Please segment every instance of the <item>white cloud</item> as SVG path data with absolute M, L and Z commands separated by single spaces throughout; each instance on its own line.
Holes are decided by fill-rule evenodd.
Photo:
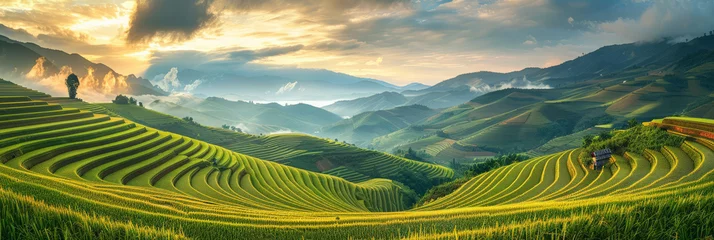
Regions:
M 203 83 L 203 81 L 199 79 L 197 79 L 192 83 L 185 86 L 184 87 L 184 91 L 187 92 L 191 92 L 196 89 L 199 85 Z
M 537 39 L 533 36 L 532 35 L 528 35 L 526 39 L 523 43 L 525 45 L 536 45 L 538 43 Z
M 569 17 L 567 20 L 570 25 L 572 26 L 573 25 L 575 20 L 574 19 L 573 17 Z
M 486 93 L 506 89 L 512 88 L 525 89 L 551 89 L 552 87 L 548 85 L 541 83 L 536 83 L 529 81 L 525 76 L 521 79 L 514 79 L 509 82 L 502 83 L 499 85 L 495 85 L 493 86 L 485 84 L 480 86 L 471 86 L 470 89 L 471 92 L 480 93 Z
M 289 82 L 277 90 L 276 95 L 282 94 L 284 93 L 291 92 L 296 86 L 298 82 L 297 81 L 293 82 Z
M 181 87 L 181 83 L 179 82 L 177 74 L 178 74 L 178 70 L 175 66 L 174 67 L 170 69 L 170 71 L 161 78 L 157 79 L 156 77 L 151 81 L 152 83 L 153 84 L 165 91 L 170 92 L 174 91 L 176 89 Z

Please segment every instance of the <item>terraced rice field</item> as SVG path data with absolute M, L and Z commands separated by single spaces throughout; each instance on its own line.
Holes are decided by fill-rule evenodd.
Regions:
M 339 166 L 341 167 L 333 168 L 322 173 L 340 177 L 351 182 L 353 182 L 357 183 L 366 181 L 372 178 L 370 178 L 370 177 L 355 171 L 343 166 Z
M 34 238 L 59 238 L 72 234 L 77 238 L 102 239 L 128 238 L 161 239 L 472 239 L 494 238 L 543 239 L 577 238 L 598 239 L 608 238 L 685 239 L 704 238 L 714 235 L 714 144 L 708 133 L 713 124 L 705 120 L 691 119 L 664 119 L 658 127 L 672 127 L 673 134 L 685 134 L 691 137 L 681 146 L 647 150 L 643 156 L 630 153 L 614 157 L 611 164 L 601 171 L 591 170 L 577 159 L 580 150 L 575 149 L 544 156 L 493 170 L 473 178 L 453 193 L 414 209 L 405 206 L 399 185 L 389 180 L 373 179 L 358 183 L 267 161 L 183 136 L 161 131 L 124 119 L 61 106 L 25 97 L 0 97 L 0 173 L 0 233 L 13 239 Z M 364 161 L 363 168 L 389 172 L 390 162 L 388 158 Z M 294 147 L 300 144 L 275 137 L 272 141 Z
M 331 174 L 336 172 L 330 170 L 335 167 L 343 167 L 359 174 L 371 178 L 388 176 L 404 168 L 414 171 L 426 173 L 428 177 L 438 177 L 449 178 L 454 176 L 453 170 L 442 166 L 415 161 L 380 152 L 366 150 L 350 146 L 344 143 L 311 137 L 300 134 L 280 134 L 257 138 L 251 141 L 237 143 L 227 146 L 231 150 L 264 159 L 317 172 L 323 172 Z

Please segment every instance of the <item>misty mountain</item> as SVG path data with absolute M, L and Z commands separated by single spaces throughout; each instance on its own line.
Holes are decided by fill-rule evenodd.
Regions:
M 140 78 L 133 75 L 125 76 L 118 73 L 106 65 L 99 63 L 93 63 L 80 55 L 75 53 L 70 54 L 59 50 L 45 48 L 33 43 L 16 41 L 1 35 L 0 36 L 0 59 L 1 63 L 0 70 L 6 76 L 11 79 L 17 79 L 24 80 L 33 67 L 38 64 L 38 59 L 42 59 L 42 76 L 35 76 L 41 78 L 48 77 L 60 73 L 63 67 L 71 68 L 71 71 L 62 74 L 74 73 L 84 80 L 91 72 L 92 78 L 86 78 L 95 80 L 91 85 L 98 87 L 108 86 L 104 79 L 113 81 L 112 84 L 116 84 L 117 79 L 121 79 L 125 81 L 127 86 L 123 88 L 110 89 L 112 94 L 126 94 L 139 95 L 143 94 L 162 95 L 166 95 L 166 93 L 155 87 L 146 79 Z
M 424 150 L 433 157 L 433 161 L 445 163 L 452 159 L 470 160 L 476 157 L 499 152 L 523 152 L 538 148 L 538 154 L 548 154 L 560 149 L 547 144 L 556 137 L 561 142 L 578 142 L 584 135 L 607 131 L 613 127 L 623 126 L 627 120 L 634 118 L 640 121 L 678 114 L 686 116 L 709 118 L 713 117 L 714 94 L 714 49 L 713 35 L 695 39 L 687 43 L 672 44 L 666 43 L 628 44 L 602 48 L 592 55 L 588 54 L 566 63 L 577 76 L 569 76 L 560 71 L 561 67 L 539 70 L 535 74 L 551 74 L 561 76 L 558 88 L 549 89 L 524 89 L 508 88 L 487 93 L 471 100 L 444 110 L 422 122 L 376 138 L 372 142 L 372 146 L 380 150 L 389 151 L 411 147 L 416 150 Z M 662 54 L 642 56 L 645 59 L 613 60 L 612 64 L 604 64 L 593 56 L 601 55 L 610 57 L 617 52 L 621 55 L 623 49 L 637 53 L 639 48 L 656 49 Z M 690 53 L 669 54 L 682 51 Z M 597 71 L 588 74 L 587 69 Z M 593 61 L 591 66 L 586 61 Z
M 235 72 L 205 71 L 198 69 L 153 66 L 145 73 L 157 86 L 172 86 L 163 88 L 167 91 L 179 91 L 210 96 L 216 96 L 239 100 L 324 100 L 349 99 L 367 96 L 386 91 L 400 91 L 408 89 L 420 89 L 421 85 L 410 85 L 406 88 L 399 87 L 380 80 L 356 77 L 345 74 L 319 69 L 278 69 Z
M 428 88 L 431 86 L 423 84 L 422 83 L 414 82 L 415 83 L 411 83 L 400 88 L 403 90 L 406 91 L 416 91 Z
M 351 100 L 345 100 L 336 102 L 322 108 L 342 116 L 353 116 L 363 112 L 389 109 L 403 105 L 409 101 L 405 96 L 396 92 L 383 92 L 367 97 L 359 98 Z
M 156 100 L 147 105 L 150 109 L 179 117 L 192 117 L 198 123 L 210 126 L 219 127 L 225 124 L 240 128 L 245 132 L 256 134 L 283 131 L 294 131 L 308 133 L 313 133 L 317 131 L 323 126 L 335 123 L 343 119 L 338 116 L 325 110 L 305 104 L 281 105 L 276 103 L 262 104 L 240 101 L 232 101 L 221 98 L 213 97 L 202 99 L 191 97 L 187 97 L 178 101 Z
M 338 122 L 323 128 L 320 132 L 319 135 L 342 140 L 362 146 L 368 145 L 373 138 L 387 134 L 422 121 L 439 112 L 422 105 L 409 105 L 386 110 L 373 111 L 361 113 L 351 118 L 342 120 Z

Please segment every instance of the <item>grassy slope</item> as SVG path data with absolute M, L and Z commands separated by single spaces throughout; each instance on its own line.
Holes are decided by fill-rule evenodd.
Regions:
M 714 146 L 703 139 L 663 151 L 659 158 L 647 158 L 656 167 L 649 169 L 639 162 L 620 157 L 602 174 L 588 169 L 573 160 L 577 149 L 511 165 L 476 177 L 452 194 L 410 211 L 379 213 L 366 212 L 362 205 L 385 209 L 389 202 L 399 201 L 398 194 L 389 182 L 372 180 L 356 185 L 342 180 L 262 161 L 192 140 L 184 152 L 192 155 L 191 162 L 198 163 L 221 159 L 217 166 L 196 165 L 189 168 L 167 168 L 177 163 L 170 160 L 153 167 L 159 171 L 149 170 L 130 179 L 127 184 L 113 182 L 119 174 L 130 174 L 135 167 L 154 162 L 149 154 L 144 160 L 119 168 L 111 168 L 117 160 L 97 165 L 78 176 L 63 169 L 105 157 L 85 151 L 98 147 L 104 153 L 126 151 L 126 147 L 113 148 L 124 141 L 113 141 L 93 147 L 69 140 L 70 148 L 59 148 L 50 141 L 32 148 L 34 141 L 12 141 L 8 136 L 18 135 L 23 128 L 40 126 L 21 120 L 22 126 L 0 129 L 5 147 L 0 150 L 4 164 L 0 166 L 0 195 L 5 207 L 20 202 L 20 208 L 2 208 L 6 215 L 17 216 L 29 202 L 33 212 L 22 211 L 27 221 L 17 222 L 3 218 L 5 224 L 22 229 L 32 226 L 51 228 L 46 224 L 71 223 L 57 228 L 78 234 L 95 234 L 94 238 L 130 237 L 215 239 L 224 238 L 284 239 L 407 238 L 419 239 L 466 238 L 623 238 L 635 236 L 658 239 L 674 236 L 689 239 L 713 235 L 714 189 L 712 174 L 714 167 Z M 80 125 L 85 131 L 70 131 L 92 141 L 127 136 L 127 140 L 172 135 L 149 129 L 136 136 L 99 134 L 89 138 L 89 125 Z M 634 179 L 646 172 L 653 172 L 670 169 L 657 177 Z M 30 131 L 36 140 L 53 139 L 58 135 L 40 135 L 38 131 Z M 60 221 L 43 222 L 55 215 L 57 209 L 67 217 Z M 17 108 L 4 109 L 2 114 L 27 114 Z M 18 145 L 25 145 L 25 154 L 12 158 Z M 270 139 L 291 146 L 299 146 L 301 142 Z M 153 176 L 159 176 L 155 185 L 141 182 Z M 30 229 L 14 236 L 37 236 Z M 111 169 L 104 178 L 96 169 Z M 55 173 L 44 170 L 53 166 L 59 167 Z M 97 224 L 93 216 L 101 217 L 104 224 Z M 65 131 L 60 128 L 46 128 L 46 131 Z M 137 123 L 126 131 L 142 127 Z M 87 226 L 76 230 L 67 229 L 75 226 Z M 586 179 L 597 174 L 596 181 Z M 538 162 L 531 169 L 524 166 Z M 51 155 L 35 155 L 43 151 Z M 28 115 L 14 115 L 14 119 Z M 128 147 L 137 145 L 126 142 Z M 139 144 L 152 142 L 143 140 Z
M 366 150 L 342 143 L 301 134 L 287 134 L 264 136 L 258 136 L 238 133 L 226 130 L 207 127 L 189 123 L 177 118 L 133 105 L 99 104 L 99 105 L 121 116 L 141 124 L 205 141 L 244 154 L 262 159 L 316 172 L 322 172 L 342 177 L 342 172 L 329 170 L 340 167 L 346 168 L 369 178 L 388 178 L 395 179 L 392 174 L 410 171 L 415 171 L 436 178 L 442 177 L 449 178 L 453 176 L 453 171 L 444 167 L 414 161 L 379 152 Z M 352 178 L 348 174 L 346 179 L 356 179 L 363 182 L 363 178 Z M 380 167 L 379 171 L 374 171 L 373 167 L 376 163 Z

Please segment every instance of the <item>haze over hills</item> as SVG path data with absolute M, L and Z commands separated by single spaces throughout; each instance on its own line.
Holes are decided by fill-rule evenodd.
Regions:
M 343 118 L 325 110 L 305 104 L 281 105 L 276 103 L 264 104 L 240 101 L 235 101 L 214 97 L 203 99 L 187 95 L 174 102 L 159 99 L 151 101 L 146 106 L 157 111 L 179 117 L 192 117 L 196 122 L 210 126 L 217 127 L 227 125 L 236 127 L 247 133 L 258 134 L 264 134 L 276 132 L 295 132 L 314 133 L 324 126 L 337 122 Z
M 78 54 L 71 54 L 58 50 L 44 48 L 36 44 L 16 41 L 0 35 L 0 52 L 4 53 L 0 60 L 0 71 L 5 78 L 16 80 L 55 94 L 63 93 L 67 91 L 62 82 L 70 72 L 78 75 L 86 88 L 85 97 L 106 101 L 119 93 L 138 95 L 146 94 L 157 95 L 167 95 L 167 93 L 154 86 L 146 79 L 132 75 L 126 76 L 116 72 L 107 65 L 94 63 Z
M 711 53 L 714 46 L 714 36 L 705 36 L 683 43 L 648 43 L 630 44 L 606 47 L 558 66 L 537 71 L 531 75 L 545 76 L 550 75 L 567 77 L 571 74 L 579 74 L 578 78 L 543 78 L 542 82 L 559 86 L 553 89 L 507 89 L 485 94 L 466 103 L 445 110 L 417 126 L 412 126 L 374 139 L 373 148 L 388 151 L 410 147 L 428 152 L 438 160 L 432 160 L 444 163 L 452 159 L 468 160 L 484 152 L 525 152 L 546 144 L 555 137 L 560 141 L 577 141 L 587 133 L 598 133 L 592 130 L 596 125 L 622 126 L 627 119 L 643 120 L 677 114 L 695 117 L 711 117 L 711 111 L 705 110 L 713 100 L 714 86 L 710 81 L 713 73 Z M 596 59 L 604 55 L 611 58 L 618 54 L 628 56 L 624 61 L 613 61 L 611 65 Z M 641 51 L 646 52 L 659 51 L 659 54 L 636 54 Z M 546 150 L 530 153 L 541 154 L 552 153 Z M 591 74 L 585 74 L 589 71 L 596 71 Z M 511 139 L 524 139 L 517 142 Z
M 408 102 L 408 99 L 402 95 L 396 92 L 384 92 L 367 97 L 364 97 L 351 100 L 338 101 L 322 108 L 342 116 L 350 117 L 364 112 L 382 110 L 388 109 L 403 105 Z
M 413 83 L 404 87 L 396 86 L 386 82 L 374 79 L 356 77 L 341 73 L 320 69 L 287 69 L 257 70 L 233 72 L 228 72 L 217 70 L 209 70 L 204 71 L 188 68 L 164 67 L 152 66 L 145 74 L 154 84 L 163 85 L 166 91 L 185 90 L 186 86 L 190 86 L 190 92 L 198 95 L 223 97 L 234 100 L 275 101 L 281 101 L 290 100 L 294 101 L 307 100 L 318 101 L 350 99 L 362 97 L 386 91 L 396 91 L 422 89 L 428 86 Z M 177 82 L 181 84 L 172 84 Z
M 399 106 L 393 109 L 364 112 L 330 125 L 323 127 L 317 135 L 343 140 L 361 146 L 368 146 L 372 139 L 421 122 L 434 114 L 439 112 L 422 105 Z

